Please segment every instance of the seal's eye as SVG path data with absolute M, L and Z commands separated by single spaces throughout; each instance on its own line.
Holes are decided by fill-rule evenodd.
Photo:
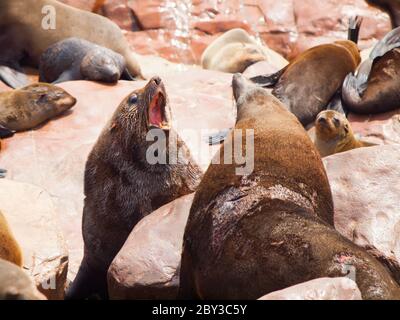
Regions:
M 135 94 L 134 94 L 130 96 L 128 101 L 130 105 L 136 104 L 138 101 L 138 96 Z

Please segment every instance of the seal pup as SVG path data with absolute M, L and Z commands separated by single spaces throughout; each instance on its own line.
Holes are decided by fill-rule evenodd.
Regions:
M 41 56 L 39 64 L 39 81 L 56 84 L 62 82 L 76 80 L 89 80 L 110 83 L 116 83 L 122 77 L 123 80 L 133 80 L 126 67 L 125 60 L 123 56 L 107 48 L 99 46 L 95 44 L 79 38 L 68 38 L 57 43 L 49 47 Z
M 37 290 L 36 286 L 28 275 L 19 267 L 14 264 L 0 258 L 0 300 L 46 300 L 45 296 Z
M 289 63 L 277 53 L 267 48 L 262 47 L 254 40 L 250 36 L 245 30 L 238 28 L 228 31 L 213 41 L 206 49 L 203 53 L 201 59 L 201 66 L 205 69 L 213 70 L 230 73 L 241 73 L 245 71 L 247 67 L 257 62 L 267 60 L 273 64 L 277 64 L 279 68 L 282 68 Z
M 0 124 L 10 130 L 19 131 L 23 131 L 32 129 L 45 122 L 65 112 L 73 107 L 76 103 L 76 99 L 69 94 L 63 89 L 53 85 L 41 83 L 37 83 L 17 90 L 2 92 L 0 94 Z
M 391 111 L 400 108 L 400 26 L 390 32 L 381 40 L 376 45 L 371 52 L 368 59 L 361 64 L 356 75 L 353 72 L 349 73 L 343 83 L 342 92 L 342 101 L 346 108 L 355 113 L 364 114 L 373 114 Z
M 264 87 L 273 88 L 272 94 L 278 98 L 293 113 L 297 116 L 300 121 L 305 127 L 313 122 L 318 114 L 323 110 L 329 108 L 341 110 L 340 97 L 341 95 L 337 93 L 341 88 L 345 77 L 351 72 L 355 71 L 361 60 L 357 44 L 358 31 L 361 25 L 362 18 L 357 17 L 350 20 L 349 31 L 349 36 L 355 37 L 349 40 L 337 41 L 331 44 L 320 45 L 307 50 L 294 59 L 288 66 L 274 74 L 266 76 L 259 76 L 251 78 L 252 81 L 261 85 Z M 335 106 L 335 108 L 329 107 L 329 105 Z
M 6 260 L 18 266 L 22 267 L 22 254 L 21 249 L 18 244 L 14 237 L 4 216 L 0 210 L 0 259 Z
M 233 87 L 238 113 L 235 129 L 254 130 L 254 172 L 244 176 L 235 175 L 237 164 L 210 164 L 195 194 L 184 235 L 180 277 L 180 299 L 256 299 L 263 295 L 313 279 L 323 277 L 338 277 L 346 275 L 354 268 L 356 272 L 356 281 L 364 299 L 400 299 L 400 288 L 383 266 L 365 251 L 339 234 L 333 227 L 333 204 L 329 183 L 320 156 L 298 120 L 274 97 L 263 88 L 248 85 L 242 75 L 236 75 L 233 80 Z M 234 140 L 232 131 L 221 148 L 221 158 L 225 149 Z
M 140 67 L 121 30 L 114 22 L 102 16 L 66 5 L 55 0 L 1 0 L 0 5 L 0 47 L 3 48 L 0 54 L 1 64 L 16 69 L 21 63 L 38 68 L 40 57 L 51 45 L 71 37 L 75 37 L 83 39 L 114 51 L 122 55 L 125 59 L 127 68 L 132 77 L 143 78 Z M 57 14 L 52 21 L 56 24 L 43 27 L 43 23 L 50 21 L 52 12 Z M 42 9 L 49 9 L 47 15 L 42 13 Z
M 358 148 L 371 146 L 375 146 L 375 144 L 359 140 L 355 137 L 349 122 L 343 114 L 332 110 L 325 110 L 318 115 L 315 122 L 315 135 L 312 139 L 317 149 L 322 157 Z
M 389 15 L 391 20 L 392 28 L 395 28 L 400 27 L 400 0 L 366 0 L 367 3 L 382 10 L 387 12 Z
M 163 205 L 179 197 L 194 192 L 203 173 L 193 160 L 185 144 L 170 127 L 171 117 L 164 84 L 160 78 L 154 76 L 144 88 L 133 92 L 123 100 L 100 136 L 89 156 L 86 164 L 84 190 L 85 198 L 82 225 L 84 244 L 84 257 L 77 276 L 67 294 L 67 299 L 82 299 L 92 295 L 107 296 L 107 271 L 112 261 L 121 248 L 133 228 L 142 218 Z M 164 149 L 154 153 L 165 154 L 167 160 L 171 152 L 170 138 L 175 136 L 180 152 L 175 162 L 150 164 L 147 156 L 153 142 L 147 141 L 146 136 L 155 132 L 166 134 Z

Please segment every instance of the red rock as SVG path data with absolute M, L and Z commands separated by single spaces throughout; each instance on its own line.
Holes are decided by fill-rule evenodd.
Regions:
M 140 221 L 135 227 L 121 250 L 115 258 L 108 271 L 108 287 L 110 299 L 176 299 L 179 287 L 179 269 L 181 258 L 183 235 L 194 195 L 194 193 L 176 200 L 160 208 Z
M 335 227 L 343 235 L 358 245 L 367 249 L 391 269 L 395 277 L 399 282 L 400 245 L 400 188 L 399 179 L 400 145 L 389 145 L 357 149 L 327 157 L 323 160 L 326 168 L 333 195 L 335 210 Z
M 319 278 L 278 291 L 265 295 L 258 300 L 362 300 L 361 294 L 356 283 L 348 278 Z
M 102 8 L 102 14 L 117 23 L 118 26 L 122 29 L 134 31 L 140 30 L 140 27 L 131 10 L 128 6 L 128 0 L 107 0 Z
M 66 4 L 71 6 L 76 7 L 83 10 L 92 11 L 96 4 L 97 0 L 60 0 L 60 2 L 62 2 Z

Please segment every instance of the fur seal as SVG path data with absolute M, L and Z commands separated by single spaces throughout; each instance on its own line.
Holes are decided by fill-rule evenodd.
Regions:
M 235 169 L 237 164 L 210 164 L 196 192 L 185 231 L 180 276 L 180 299 L 256 299 L 268 293 L 316 278 L 345 276 L 353 266 L 356 270 L 356 281 L 364 299 L 400 299 L 400 288 L 382 265 L 365 251 L 339 234 L 333 227 L 333 205 L 329 183 L 320 156 L 300 123 L 279 101 L 262 88 L 248 85 L 240 74 L 233 78 L 233 88 L 238 110 L 236 129 L 254 129 L 254 172 L 246 176 L 237 176 Z M 232 132 L 221 148 L 221 157 L 227 144 L 232 144 Z
M 123 56 L 107 48 L 99 46 L 95 44 L 79 38 L 68 38 L 57 43 L 49 47 L 41 56 L 39 64 L 39 82 L 57 83 L 75 80 L 88 80 L 115 83 L 120 79 L 129 80 L 133 79 L 126 67 L 125 60 Z
M 257 62 L 267 60 L 273 64 L 277 64 L 280 69 L 287 65 L 288 62 L 278 54 L 267 48 L 262 47 L 254 40 L 250 36 L 245 30 L 238 28 L 228 31 L 213 41 L 206 49 L 203 53 L 201 59 L 201 64 L 204 69 L 214 70 L 231 73 L 241 73 L 245 71 L 247 67 Z
M 6 260 L 15 264 L 18 266 L 22 266 L 22 254 L 21 250 L 12 233 L 4 216 L 0 210 L 0 259 Z
M 303 125 L 306 126 L 313 122 L 318 114 L 325 109 L 336 109 L 343 112 L 340 103 L 340 97 L 337 93 L 341 88 L 343 81 L 348 74 L 355 71 L 361 60 L 358 48 L 356 44 L 357 40 L 355 37 L 350 40 L 338 41 L 331 44 L 326 44 L 317 46 L 305 51 L 292 61 L 288 66 L 274 74 L 267 76 L 259 76 L 251 78 L 252 81 L 261 85 L 264 87 L 273 88 L 272 94 L 285 104 L 290 111 L 295 114 Z M 349 36 L 357 37 L 361 22 L 360 18 L 350 21 Z
M 38 68 L 40 57 L 46 49 L 58 42 L 71 37 L 81 38 L 117 52 L 123 56 L 130 74 L 135 77 L 143 78 L 139 65 L 136 59 L 119 27 L 113 22 L 106 18 L 96 14 L 69 6 L 54 0 L 1 0 L 0 5 L 0 47 L 3 48 L 0 54 L 0 60 L 1 64 L 18 70 L 20 62 Z M 42 12 L 43 8 L 54 8 L 56 13 L 55 29 L 44 28 L 42 24 L 46 17 Z M 11 76 L 7 76 L 4 81 L 11 86 L 14 86 L 6 80 Z M 3 73 L 0 68 L 0 79 Z
M 369 58 L 361 64 L 356 75 L 352 73 L 348 74 L 343 84 L 342 91 L 342 100 L 345 107 L 354 113 L 369 114 L 381 113 L 391 111 L 400 108 L 400 26 L 390 32 L 380 41 L 376 45 L 371 52 Z
M 338 153 L 362 147 L 374 146 L 375 144 L 359 140 L 354 135 L 351 127 L 346 117 L 341 113 L 331 110 L 325 110 L 318 115 L 315 122 L 315 134 L 314 143 L 322 158 L 323 157 Z
M 45 122 L 63 113 L 73 107 L 76 103 L 76 99 L 69 94 L 63 89 L 53 85 L 41 83 L 37 83 L 17 90 L 2 92 L 0 94 L 0 125 L 2 125 L 10 130 L 21 131 L 32 129 Z
M 105 128 L 90 154 L 86 164 L 84 189 L 85 199 L 82 224 L 84 243 L 84 257 L 77 276 L 67 294 L 67 299 L 82 299 L 94 294 L 106 297 L 107 285 L 106 279 L 108 267 L 124 243 L 133 228 L 142 218 L 163 205 L 179 197 L 193 192 L 199 183 L 202 173 L 199 167 L 194 163 L 184 142 L 177 136 L 178 147 L 181 151 L 176 163 L 159 164 L 150 164 L 147 159 L 147 152 L 153 143 L 145 140 L 150 128 L 165 133 L 168 146 L 161 152 L 168 156 L 170 152 L 169 137 L 176 135 L 170 127 L 170 111 L 164 84 L 160 78 L 154 76 L 144 88 L 133 92 L 121 102 L 110 122 Z
M 0 300 L 46 300 L 45 296 L 39 292 L 33 282 L 27 274 L 20 268 L 14 264 L 0 258 Z
M 382 10 L 387 12 L 389 15 L 391 20 L 392 28 L 395 28 L 400 27 L 400 0 L 366 0 L 367 3 Z

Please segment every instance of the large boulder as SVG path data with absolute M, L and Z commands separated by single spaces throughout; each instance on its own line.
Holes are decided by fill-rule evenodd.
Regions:
M 40 188 L 26 183 L 20 183 L 1 178 L 0 183 L 0 209 L 3 213 L 17 241 L 22 248 L 23 256 L 23 267 L 33 279 L 39 291 L 43 293 L 48 299 L 63 299 L 68 266 L 68 254 L 64 239 L 59 226 L 57 212 L 51 197 L 47 192 Z
M 399 179 L 400 145 L 389 145 L 357 149 L 327 157 L 323 160 L 327 171 L 333 195 L 335 210 L 335 227 L 343 235 L 358 245 L 366 249 L 389 268 L 398 282 L 400 282 L 400 187 Z
M 183 235 L 194 194 L 191 194 L 178 199 L 160 208 L 140 221 L 135 227 L 121 250 L 115 258 L 108 271 L 108 286 L 110 299 L 176 299 L 179 287 L 179 269 L 181 258 Z
M 362 300 L 361 294 L 357 285 L 354 281 L 348 278 L 319 278 L 278 291 L 270 293 L 260 298 L 259 300 Z

